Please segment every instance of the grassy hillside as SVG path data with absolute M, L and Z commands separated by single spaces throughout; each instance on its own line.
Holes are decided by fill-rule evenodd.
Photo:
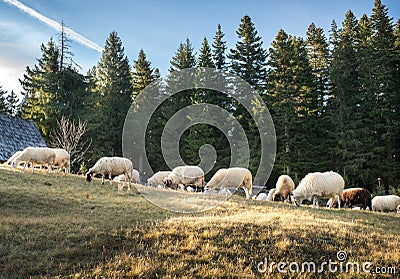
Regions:
M 135 190 L 118 194 L 116 186 L 101 186 L 99 180 L 94 180 L 90 186 L 83 177 L 22 173 L 18 171 L 0 170 L 0 277 L 9 278 L 45 277 L 96 278 L 203 278 L 258 278 L 377 278 L 376 274 L 358 273 L 346 273 L 345 263 L 357 262 L 361 269 L 364 262 L 371 262 L 369 269 L 372 273 L 378 268 L 394 267 L 397 274 L 380 274 L 379 277 L 398 278 L 400 273 L 400 218 L 392 214 L 386 214 L 345 210 L 312 209 L 306 206 L 297 207 L 280 203 L 269 203 L 261 201 L 251 201 L 235 196 L 213 210 L 195 214 L 179 214 L 163 210 L 151 204 Z M 330 260 L 336 263 L 339 271 L 341 262 L 343 272 L 330 272 L 326 264 L 321 272 L 290 272 L 288 264 L 295 261 L 301 269 L 303 262 L 315 262 L 317 269 Z M 286 262 L 285 273 L 280 273 L 275 264 L 269 272 L 271 262 Z M 347 253 L 347 258 L 339 262 L 337 255 L 340 250 Z M 292 270 L 296 270 L 296 265 L 292 263 Z M 259 263 L 267 261 L 267 265 Z

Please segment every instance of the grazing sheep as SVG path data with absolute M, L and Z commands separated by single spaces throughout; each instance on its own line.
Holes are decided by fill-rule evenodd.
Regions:
M 395 195 L 387 195 L 383 196 L 375 196 L 372 200 L 372 210 L 375 211 L 382 211 L 380 212 L 389 211 L 395 211 L 400 204 L 400 197 Z
M 56 155 L 56 157 L 53 165 L 56 166 L 60 167 L 59 171 L 64 168 L 64 172 L 65 174 L 70 173 L 70 155 L 66 150 L 62 149 L 53 149 Z
M 271 188 L 273 189 L 270 189 L 267 196 L 266 201 L 273 201 L 273 197 L 276 191 L 276 188 Z
M 273 195 L 273 201 L 275 201 L 277 196 L 280 196 L 283 200 L 284 201 L 290 201 L 290 195 L 293 190 L 294 190 L 295 186 L 294 182 L 293 181 L 290 176 L 286 175 L 281 175 L 278 179 L 276 185 L 276 190 L 274 194 Z
M 243 188 L 245 192 L 247 200 L 251 197 L 252 191 L 252 174 L 248 169 L 244 168 L 236 167 L 232 167 L 234 168 L 222 169 L 218 170 L 207 184 L 206 187 L 208 189 L 213 189 L 217 187 L 219 188 L 226 187 Z
M 110 181 L 110 185 L 112 185 L 112 177 L 117 176 L 123 174 L 125 175 L 125 182 L 128 182 L 128 189 L 130 189 L 130 183 L 132 179 L 133 173 L 133 167 L 132 163 L 129 159 L 120 157 L 101 157 L 95 164 L 86 174 L 86 180 L 91 183 L 92 176 L 98 173 L 102 174 L 102 186 L 104 183 L 104 177 L 108 174 Z
M 132 177 L 130 182 L 138 184 L 140 183 L 140 177 L 139 172 L 135 169 L 133 169 Z M 114 177 L 113 181 L 118 182 L 122 182 L 126 181 L 125 175 L 123 174 Z
M 361 209 L 366 210 L 367 206 L 372 211 L 371 197 L 372 199 L 371 194 L 367 189 L 361 188 L 348 188 L 350 189 L 345 189 L 343 192 L 343 196 L 341 200 L 341 204 L 344 206 L 347 206 L 351 208 L 355 206 L 359 206 L 360 208 Z M 330 199 L 327 204 L 327 206 L 329 205 L 336 208 L 338 207 L 338 203 L 337 200 Z M 333 205 L 332 203 L 333 200 Z
M 24 164 L 23 170 L 24 172 L 27 165 L 30 164 L 32 165 L 32 172 L 34 172 L 34 164 L 47 164 L 48 169 L 47 172 L 51 174 L 52 169 L 52 165 L 54 164 L 56 156 L 56 154 L 54 150 L 50 148 L 44 147 L 27 147 L 17 156 L 16 156 L 12 162 L 12 167 L 15 168 L 18 166 L 21 161 L 25 161 L 25 166 Z
M 160 187 L 160 186 L 164 187 L 164 180 L 167 176 L 171 174 L 171 171 L 157 171 L 152 177 L 148 178 L 147 183 L 149 186 L 156 187 Z
M 174 189 L 183 188 L 188 186 L 192 186 L 197 190 L 204 190 L 204 172 L 200 167 L 196 166 L 179 166 L 174 168 L 170 174 L 164 178 L 164 186 Z
M 312 207 L 318 206 L 316 197 L 327 198 L 331 197 L 340 199 L 342 196 L 345 182 L 341 175 L 335 172 L 330 171 L 322 173 L 318 172 L 312 173 L 307 174 L 301 181 L 297 188 L 293 192 L 293 199 L 295 204 L 299 206 L 303 200 L 308 200 L 313 202 Z M 338 206 L 340 210 L 340 200 Z M 333 206 L 331 204 L 330 208 Z
M 259 194 L 252 197 L 252 199 L 256 200 L 260 200 L 264 201 L 267 200 L 267 194 L 265 193 L 259 193 Z

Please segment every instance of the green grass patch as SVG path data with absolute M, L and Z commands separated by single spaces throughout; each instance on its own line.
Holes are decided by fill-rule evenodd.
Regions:
M 326 269 L 321 273 L 306 272 L 296 273 L 280 273 L 276 267 L 261 274 L 256 267 L 261 262 L 295 262 L 300 263 L 313 261 L 318 265 L 325 261 L 337 261 L 337 251 L 345 251 L 348 258 L 341 263 L 354 262 L 371 262 L 370 270 L 374 272 L 376 267 L 394 267 L 397 274 L 380 274 L 378 277 L 398 278 L 400 273 L 400 218 L 393 214 L 344 210 L 312 209 L 306 206 L 297 207 L 287 204 L 258 201 L 250 201 L 238 196 L 233 197 L 214 209 L 196 214 L 180 214 L 164 210 L 151 204 L 137 191 L 118 193 L 117 186 L 101 185 L 98 179 L 88 184 L 83 177 L 24 173 L 18 171 L 0 170 L 0 277 L 15 278 L 43 277 L 50 278 L 260 278 L 376 278 L 377 274 L 330 272 Z

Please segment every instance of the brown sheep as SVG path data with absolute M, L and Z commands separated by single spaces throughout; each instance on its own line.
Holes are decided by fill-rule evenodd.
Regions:
M 366 189 L 362 188 L 348 188 L 350 189 L 345 189 L 343 192 L 343 196 L 340 203 L 351 208 L 351 207 L 356 206 L 360 206 L 361 209 L 366 210 L 367 206 L 371 211 L 372 209 L 372 205 L 371 201 L 372 197 L 370 192 Z M 337 207 L 337 201 L 335 200 L 332 205 L 333 207 Z

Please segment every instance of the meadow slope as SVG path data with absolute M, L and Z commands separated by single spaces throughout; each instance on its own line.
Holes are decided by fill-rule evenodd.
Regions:
M 101 186 L 99 180 L 95 180 L 89 185 L 83 177 L 41 174 L 0 169 L 0 278 L 7 278 L 109 278 L 308 278 L 400 278 L 400 217 L 393 214 L 344 210 L 312 209 L 307 206 L 296 207 L 292 205 L 259 201 L 249 201 L 236 195 L 216 208 L 198 214 L 181 214 L 163 210 L 151 204 L 135 190 L 118 194 L 116 185 Z M 291 273 L 287 266 L 295 261 L 301 268 L 304 262 L 314 262 L 317 269 L 321 269 L 322 262 L 337 262 L 338 271 L 332 272 L 324 265 L 321 273 L 313 272 L 312 267 L 304 272 Z M 397 274 L 376 274 L 360 272 L 346 272 L 346 263 L 356 263 L 362 268 L 363 263 L 370 262 L 369 271 L 373 272 L 385 269 Z M 279 272 L 276 264 L 269 270 L 271 262 L 286 262 L 285 273 Z M 346 258 L 341 261 L 337 259 L 339 250 L 346 253 Z M 293 270 L 297 265 L 291 264 Z

